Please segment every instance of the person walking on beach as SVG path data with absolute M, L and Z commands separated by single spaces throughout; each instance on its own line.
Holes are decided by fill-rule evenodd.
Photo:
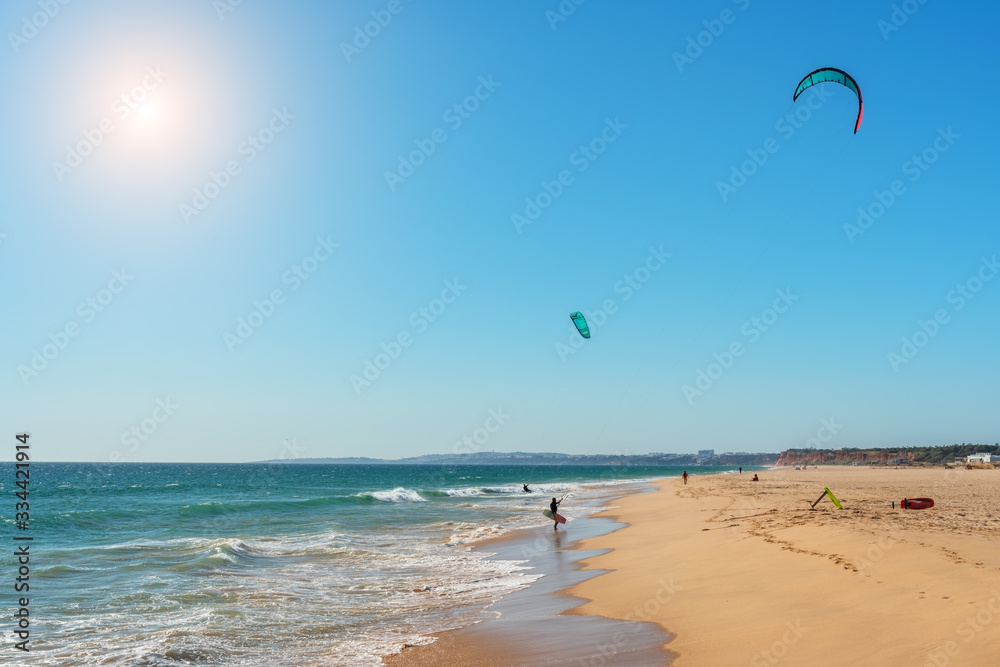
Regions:
M 558 500 L 554 497 L 553 497 L 550 504 L 550 511 L 552 512 L 554 523 L 554 530 L 558 530 L 559 521 L 556 518 L 558 511 L 558 507 L 562 500 L 563 499 Z
M 686 486 L 688 479 L 688 474 L 685 470 L 682 475 L 683 481 Z
M 742 467 L 739 467 L 739 474 L 742 474 Z

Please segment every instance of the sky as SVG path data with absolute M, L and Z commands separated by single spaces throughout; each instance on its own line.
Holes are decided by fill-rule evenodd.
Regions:
M 14 0 L 1 8 L 4 150 L 0 156 L 0 421 L 9 437 L 28 431 L 38 461 L 245 461 L 301 457 L 398 456 L 495 450 L 617 454 L 913 446 L 1000 441 L 996 391 L 1000 310 L 996 184 L 998 147 L 996 7 L 936 1 L 808 3 L 714 0 L 682 3 L 557 0 L 502 2 L 178 0 L 167 2 Z M 796 83 L 818 67 L 839 67 L 854 76 L 864 96 L 864 120 L 855 135 L 858 97 L 839 83 L 820 83 L 792 102 Z M 583 311 L 593 337 L 579 338 L 568 314 Z

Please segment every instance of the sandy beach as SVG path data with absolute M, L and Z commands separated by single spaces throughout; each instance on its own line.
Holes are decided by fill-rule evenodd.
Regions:
M 874 469 L 832 466 L 806 470 L 781 469 L 759 473 L 760 482 L 750 482 L 752 474 L 693 477 L 685 487 L 679 479 L 662 480 L 658 491 L 621 498 L 605 515 L 630 525 L 613 533 L 582 540 L 579 548 L 608 551 L 583 559 L 584 566 L 607 572 L 569 587 L 565 592 L 587 601 L 562 613 L 654 622 L 675 636 L 665 647 L 675 656 L 672 665 L 820 665 L 829 664 L 918 665 L 982 665 L 1000 662 L 1000 471 L 929 468 Z M 529 664 L 504 657 L 504 646 L 518 646 L 516 633 L 494 638 L 488 650 L 475 636 L 451 633 L 439 646 L 408 650 L 406 665 L 440 664 L 464 655 L 482 665 Z M 934 497 L 936 507 L 926 510 L 898 510 L 902 497 Z M 626 656 L 630 648 L 628 632 L 611 636 L 613 647 Z M 813 509 L 809 508 L 828 486 L 845 507 L 838 511 L 826 497 Z M 561 664 L 559 655 L 552 654 L 531 664 Z M 617 664 L 614 655 L 601 664 Z

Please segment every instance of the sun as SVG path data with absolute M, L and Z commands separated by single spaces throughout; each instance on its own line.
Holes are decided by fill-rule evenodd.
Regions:
M 119 117 L 117 125 L 122 134 L 128 137 L 128 144 L 141 145 L 147 148 L 158 146 L 160 150 L 169 150 L 174 129 L 172 96 L 170 90 L 158 90 L 141 100 L 130 100 L 126 107 L 128 113 L 123 112 Z
M 148 126 L 156 121 L 158 113 L 157 105 L 151 101 L 145 101 L 138 105 L 135 110 L 135 118 L 136 122 Z
M 148 67 L 133 79 L 133 85 L 123 90 L 115 99 L 112 109 L 119 125 L 129 127 L 130 130 L 138 130 L 144 134 L 148 134 L 148 129 L 157 124 L 162 114 L 162 109 L 169 96 L 169 74 L 158 65 Z

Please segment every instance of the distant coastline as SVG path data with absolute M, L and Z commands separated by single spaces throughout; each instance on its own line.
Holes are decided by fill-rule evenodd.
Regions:
M 366 465 L 488 465 L 533 466 L 545 465 L 568 466 L 572 465 L 589 466 L 764 466 L 774 465 L 780 453 L 732 453 L 703 455 L 654 453 L 639 455 L 576 455 L 560 453 L 494 452 L 476 452 L 459 454 L 434 454 L 390 460 L 364 457 L 326 458 L 292 458 L 268 460 L 259 463 Z
M 953 464 L 957 460 L 974 453 L 982 452 L 1000 455 L 1000 442 L 993 445 L 964 443 L 944 446 L 888 448 L 793 449 L 770 453 L 726 452 L 718 455 L 712 450 L 704 450 L 696 454 L 653 453 L 629 455 L 580 455 L 552 452 L 477 452 L 453 454 L 432 454 L 396 459 L 383 459 L 364 457 L 316 458 L 283 458 L 257 462 L 272 464 L 400 465 L 491 465 L 526 466 L 744 466 L 845 465 Z

